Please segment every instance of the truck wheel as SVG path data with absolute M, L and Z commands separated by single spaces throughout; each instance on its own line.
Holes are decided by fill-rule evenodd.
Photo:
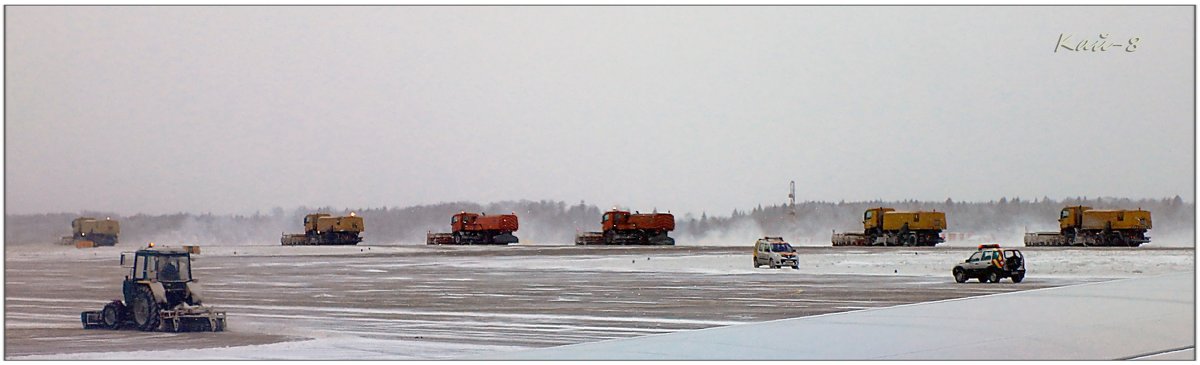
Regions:
M 954 278 L 957 283 L 963 283 L 967 281 L 968 279 L 965 274 L 965 272 L 961 269 L 957 268 L 953 270 L 953 274 Z
M 110 302 L 102 309 L 101 316 L 102 325 L 106 328 L 114 330 L 118 330 L 125 319 L 126 308 L 121 302 Z
M 1014 283 L 1020 283 L 1023 279 L 1024 275 L 1023 274 L 1020 274 L 1016 275 L 1011 277 L 1011 278 Z
M 988 276 L 988 280 L 992 283 L 999 283 L 1000 279 L 1000 278 L 997 272 L 993 270 L 993 271 L 990 272 Z
M 148 287 L 141 285 L 136 289 L 130 304 L 130 313 L 135 325 L 142 331 L 153 331 L 159 328 L 160 323 L 159 306 Z

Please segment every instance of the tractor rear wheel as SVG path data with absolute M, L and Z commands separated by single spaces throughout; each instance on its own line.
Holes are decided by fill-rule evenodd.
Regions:
M 115 330 L 120 329 L 121 324 L 124 322 L 126 309 L 124 305 L 119 302 L 109 302 L 103 309 L 101 313 L 101 319 L 103 327 L 106 328 Z
M 159 307 L 149 288 L 141 284 L 136 290 L 130 304 L 130 312 L 135 325 L 142 331 L 153 331 L 158 329 L 160 325 Z

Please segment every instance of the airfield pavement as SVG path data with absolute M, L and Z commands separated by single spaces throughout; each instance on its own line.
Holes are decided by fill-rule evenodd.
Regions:
M 194 257 L 193 274 L 204 287 L 206 304 L 228 312 L 228 330 L 222 333 L 145 333 L 132 330 L 83 330 L 78 312 L 100 309 L 107 301 L 120 298 L 121 280 L 128 272 L 118 264 L 119 252 L 136 249 L 126 245 L 88 249 L 48 245 L 5 247 L 5 359 L 453 359 L 503 351 L 513 351 L 922 302 L 1194 270 L 1194 248 L 1021 248 L 1027 259 L 1028 276 L 1023 283 L 954 283 L 949 269 L 975 250 L 969 247 L 901 248 L 799 247 L 801 269 L 752 268 L 749 246 L 601 247 L 585 246 L 427 246 L 423 245 L 312 247 L 202 245 L 202 253 Z

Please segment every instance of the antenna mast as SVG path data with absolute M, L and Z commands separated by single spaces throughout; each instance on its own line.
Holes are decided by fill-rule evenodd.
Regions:
M 789 201 L 789 214 L 793 216 L 797 215 L 796 214 L 795 207 L 795 184 L 794 180 L 790 182 L 790 191 L 788 195 Z

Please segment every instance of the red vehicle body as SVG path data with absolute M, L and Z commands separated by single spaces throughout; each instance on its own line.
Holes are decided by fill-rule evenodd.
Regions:
M 452 232 L 469 231 L 488 231 L 490 230 L 512 232 L 517 231 L 519 226 L 517 216 L 513 214 L 499 215 L 494 215 L 490 216 L 463 212 L 453 216 L 451 225 Z
M 427 233 L 427 244 L 500 244 L 519 243 L 519 239 L 511 234 L 519 229 L 518 219 L 515 214 L 506 214 L 489 216 L 485 214 L 468 213 L 464 211 L 452 216 L 451 223 L 451 233 Z
M 602 228 L 604 231 L 615 230 L 646 230 L 673 231 L 675 227 L 675 222 L 672 214 L 666 213 L 632 214 L 627 211 L 618 211 L 614 210 L 607 213 L 602 217 Z
M 642 244 L 655 245 L 674 245 L 674 239 L 667 236 L 667 232 L 674 230 L 675 224 L 673 215 L 669 213 L 656 213 L 643 214 L 613 209 L 602 216 L 602 232 L 585 232 L 577 236 L 576 245 L 588 245 L 597 244 L 620 245 Z

